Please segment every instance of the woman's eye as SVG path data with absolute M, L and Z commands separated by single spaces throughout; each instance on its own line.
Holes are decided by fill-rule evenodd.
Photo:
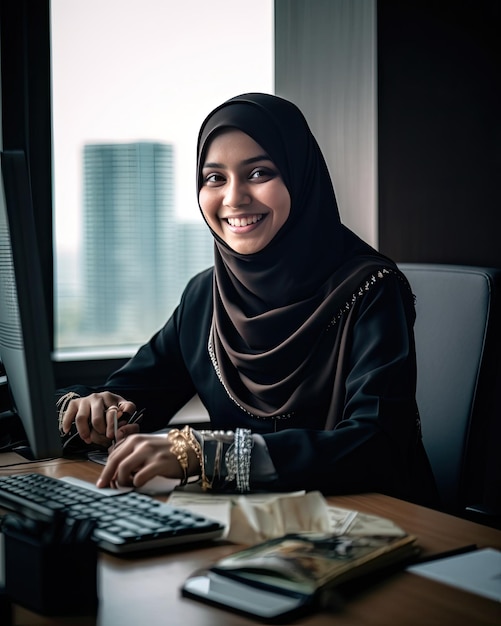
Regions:
M 270 170 L 266 168 L 259 168 L 254 170 L 251 174 L 250 178 L 255 179 L 270 178 L 274 176 L 274 173 Z
M 225 179 L 220 174 L 214 173 L 212 173 L 205 176 L 204 181 L 206 183 L 212 184 L 217 183 L 219 183 Z

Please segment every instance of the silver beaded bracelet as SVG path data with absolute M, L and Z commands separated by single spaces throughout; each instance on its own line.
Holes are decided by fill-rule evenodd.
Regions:
M 234 444 L 235 454 L 234 452 L 235 466 L 236 490 L 241 493 L 250 491 L 250 475 L 251 455 L 253 444 L 252 434 L 250 429 L 237 428 L 235 432 Z

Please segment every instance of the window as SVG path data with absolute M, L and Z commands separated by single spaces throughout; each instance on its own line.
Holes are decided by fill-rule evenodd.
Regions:
M 212 264 L 212 239 L 198 210 L 195 185 L 195 156 L 197 132 L 207 112 L 230 96 L 251 91 L 273 92 L 273 0 L 255 0 L 251 3 L 228 0 L 91 0 L 51 0 L 53 138 L 55 241 L 55 348 L 59 355 L 75 351 L 130 352 L 152 335 L 171 314 L 189 277 Z

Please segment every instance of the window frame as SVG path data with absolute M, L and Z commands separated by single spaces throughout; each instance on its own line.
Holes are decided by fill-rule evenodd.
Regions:
M 2 149 L 17 149 L 25 151 L 29 165 L 43 285 L 51 349 L 54 350 L 54 264 L 53 241 L 52 136 L 50 19 L 50 0 L 2 0 L 0 7 L 1 110 L 2 114 Z M 108 356 L 90 358 L 53 359 L 56 386 L 60 388 L 78 382 L 84 385 L 97 385 L 102 383 L 110 373 L 125 363 L 127 357 Z

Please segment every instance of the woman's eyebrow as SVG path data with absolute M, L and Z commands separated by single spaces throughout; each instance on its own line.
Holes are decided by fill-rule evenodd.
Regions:
M 241 162 L 245 165 L 265 160 L 267 161 L 271 161 L 270 157 L 266 154 L 264 152 L 263 154 L 247 159 Z
M 271 158 L 267 154 L 257 155 L 257 156 L 246 159 L 241 162 L 241 165 L 248 165 L 256 162 L 265 161 L 271 161 Z M 210 168 L 214 168 L 225 169 L 228 167 L 223 163 L 212 162 L 208 162 L 203 165 L 203 169 Z

